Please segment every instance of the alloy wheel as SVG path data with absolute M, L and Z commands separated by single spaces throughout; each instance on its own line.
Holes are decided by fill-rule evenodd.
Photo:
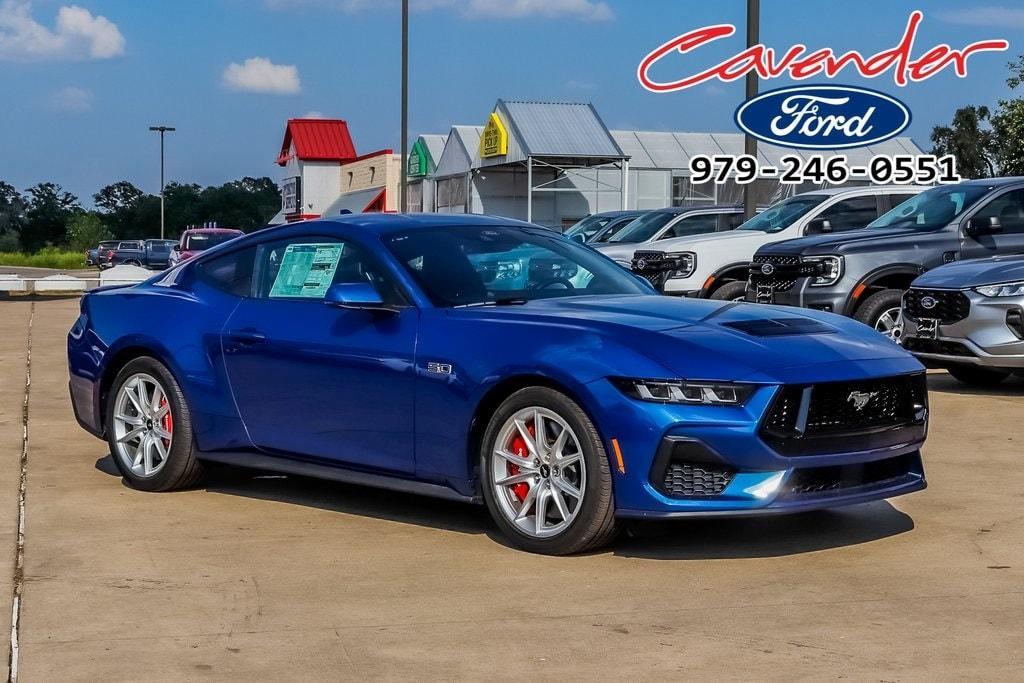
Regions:
M 580 441 L 565 419 L 549 409 L 538 407 L 528 407 L 518 411 L 504 423 L 497 436 L 491 456 L 491 484 L 495 499 L 504 517 L 525 534 L 534 538 L 546 538 L 557 536 L 568 528 L 581 510 L 586 483 L 586 466 Z
M 901 309 L 898 307 L 893 307 L 882 312 L 875 324 L 875 330 L 897 343 L 901 342 L 903 331 L 903 323 Z
M 166 463 L 173 441 L 173 420 L 166 392 L 158 380 L 151 375 L 144 373 L 136 373 L 128 378 L 120 387 L 114 405 L 113 424 L 117 455 L 125 467 L 138 477 L 152 477 L 161 471 Z

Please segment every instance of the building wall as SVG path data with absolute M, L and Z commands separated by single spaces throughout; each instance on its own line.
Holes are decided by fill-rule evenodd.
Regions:
M 334 194 L 336 199 L 339 188 L 341 193 L 345 193 L 377 187 L 384 187 L 386 191 L 386 203 L 388 211 L 396 211 L 398 207 L 398 199 L 401 165 L 401 155 L 387 153 L 368 157 L 339 166 L 339 182 L 336 186 Z
M 285 177 L 300 175 L 302 179 L 302 214 L 308 214 L 321 215 L 328 205 L 338 197 L 338 189 L 341 177 L 341 166 L 336 162 L 310 162 L 298 161 L 294 162 L 297 172 L 292 171 L 292 161 L 288 161 Z

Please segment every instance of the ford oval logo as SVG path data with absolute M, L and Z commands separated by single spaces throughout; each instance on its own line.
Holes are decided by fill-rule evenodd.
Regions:
M 929 310 L 934 309 L 937 305 L 937 300 L 929 296 L 924 296 L 920 302 L 922 307 Z
M 911 121 L 911 112 L 902 102 L 884 93 L 860 87 L 823 85 L 810 85 L 784 88 L 765 92 L 743 103 L 735 112 L 736 123 L 744 131 L 761 140 L 786 147 L 810 149 L 838 149 L 859 147 L 876 143 L 894 137 L 907 128 Z
M 775 267 L 771 263 L 766 263 L 761 266 L 761 273 L 765 275 L 770 275 L 774 273 Z

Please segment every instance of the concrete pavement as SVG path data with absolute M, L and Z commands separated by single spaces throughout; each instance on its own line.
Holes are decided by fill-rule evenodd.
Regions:
M 66 392 L 65 335 L 77 313 L 77 300 L 35 301 L 29 434 L 25 587 L 20 632 L 22 681 L 247 679 L 632 678 L 771 679 L 853 677 L 864 679 L 1006 678 L 1019 675 L 1024 660 L 1024 472 L 1018 425 L 1024 417 L 1024 382 L 983 395 L 962 390 L 944 374 L 931 376 L 933 423 L 925 460 L 931 487 L 909 497 L 832 512 L 773 519 L 694 522 L 647 528 L 594 555 L 565 558 L 536 557 L 506 548 L 481 508 L 324 482 L 219 470 L 202 490 L 165 494 L 138 493 L 122 485 L 102 444 L 75 425 Z M 0 592 L 11 595 L 22 389 L 30 302 L 2 301 L 0 374 L 0 543 L 5 547 Z M 9 602 L 2 602 L 0 620 L 8 618 Z

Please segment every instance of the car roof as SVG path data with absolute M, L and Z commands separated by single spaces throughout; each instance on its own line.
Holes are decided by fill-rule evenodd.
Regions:
M 874 191 L 893 192 L 920 192 L 931 188 L 929 186 L 913 185 L 865 185 L 853 187 L 834 187 L 808 191 L 800 193 L 793 196 L 807 196 L 816 195 L 833 196 L 847 193 L 858 192 L 862 192 L 866 190 Z
M 190 228 L 183 231 L 183 234 L 212 233 L 238 233 L 242 232 L 241 230 L 229 228 Z
M 476 214 L 405 214 L 383 213 L 362 213 L 328 217 L 288 224 L 287 227 L 317 225 L 333 225 L 354 227 L 370 232 L 381 234 L 419 230 L 427 230 L 439 227 L 464 226 L 470 227 L 507 226 L 532 227 L 546 229 L 541 226 L 513 219 Z M 269 230 L 276 230 L 286 226 L 275 226 Z

